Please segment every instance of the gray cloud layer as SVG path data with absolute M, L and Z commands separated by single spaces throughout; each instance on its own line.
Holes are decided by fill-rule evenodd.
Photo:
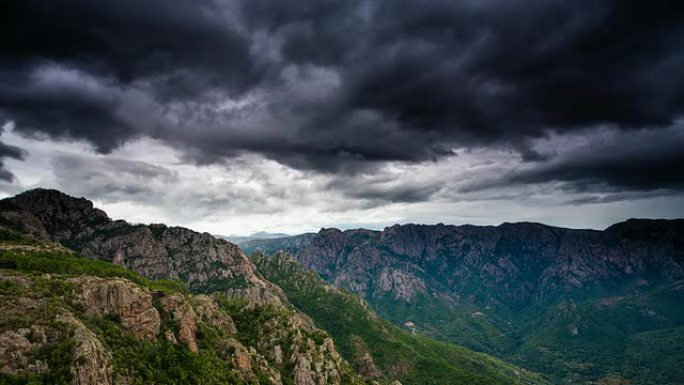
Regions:
M 180 149 L 188 161 L 210 165 L 251 151 L 295 168 L 344 176 L 369 171 L 386 161 L 417 163 L 444 159 L 460 147 L 510 149 L 531 165 L 500 180 L 514 185 L 564 181 L 577 190 L 588 184 L 595 188 L 647 191 L 682 189 L 682 125 L 676 121 L 684 113 L 684 3 L 672 1 L 601 0 L 589 3 L 566 0 L 411 1 L 371 0 L 277 0 L 53 1 L 28 0 L 9 4 L 0 17 L 0 42 L 4 48 L 0 69 L 0 118 L 15 122 L 18 133 L 85 140 L 105 154 L 134 139 L 148 136 Z M 414 186 L 379 185 L 353 189 L 342 179 L 329 184 L 359 198 L 414 202 L 431 197 L 440 187 L 424 183 Z M 534 143 L 551 135 L 588 135 L 606 127 L 626 133 L 600 148 L 588 146 L 567 153 L 535 147 Z M 22 158 L 20 149 L 0 145 L 0 157 Z M 0 178 L 11 181 L 11 174 L 0 165 Z M 468 188 L 484 188 L 490 185 L 479 180 Z

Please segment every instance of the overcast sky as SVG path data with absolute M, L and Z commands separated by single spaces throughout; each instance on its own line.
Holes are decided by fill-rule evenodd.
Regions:
M 676 1 L 601 0 L 586 2 L 571 0 L 148 0 L 89 1 L 25 0 L 9 2 L 0 16 L 0 193 L 7 196 L 32 187 L 50 187 L 91 199 L 113 217 L 136 222 L 162 222 L 220 234 L 246 234 L 260 230 L 296 233 L 334 226 L 379 228 L 399 222 L 497 224 L 507 221 L 536 221 L 562 226 L 597 229 L 630 217 L 684 217 L 684 3 Z

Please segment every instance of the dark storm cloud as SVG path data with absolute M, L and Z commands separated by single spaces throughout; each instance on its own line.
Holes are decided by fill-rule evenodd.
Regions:
M 326 186 L 330 189 L 343 192 L 347 196 L 368 201 L 367 207 L 372 207 L 383 204 L 387 202 L 401 202 L 406 203 L 427 201 L 442 188 L 443 183 L 434 180 L 418 181 L 398 180 L 390 176 L 378 177 L 377 176 L 369 179 L 359 178 L 335 178 Z
M 13 174 L 5 168 L 4 161 L 5 158 L 23 159 L 25 156 L 25 151 L 17 147 L 13 146 L 0 142 L 0 180 L 7 182 L 12 182 L 15 178 Z
M 684 191 L 684 126 L 679 126 L 657 131 L 647 130 L 623 134 L 612 135 L 607 138 L 592 138 L 591 142 L 560 155 L 548 161 L 542 162 L 533 167 L 511 172 L 498 178 L 482 181 L 466 186 L 462 191 L 470 192 L 488 188 L 524 184 L 533 184 L 551 182 L 562 182 L 561 189 L 576 193 L 607 193 L 609 196 L 579 198 L 578 203 L 595 202 L 603 202 L 633 198 L 637 199 L 645 197 L 644 193 L 659 191 L 663 196 Z
M 141 134 L 134 123 L 125 121 L 117 112 L 122 99 L 120 94 L 104 87 L 98 87 L 82 77 L 74 76 L 74 72 L 43 70 L 42 74 L 28 73 L 0 73 L 0 118 L 15 121 L 19 130 L 23 132 L 45 134 L 55 137 L 87 139 L 101 152 L 107 152 L 132 138 Z
M 77 0 L 55 1 L 28 0 L 8 3 L 2 17 L 2 43 L 5 59 L 11 64 L 19 65 L 44 60 L 71 64 L 98 74 L 112 75 L 122 82 L 127 83 L 143 80 L 159 83 L 163 90 L 172 90 L 184 96 L 215 85 L 238 90 L 250 80 L 254 64 L 250 60 L 248 39 L 238 31 L 229 7 L 222 7 L 212 0 L 159 0 L 145 1 L 125 0 L 113 2 L 103 0 L 83 1 Z
M 614 124 L 624 128 L 641 127 L 646 124 L 668 124 L 683 111 L 684 95 L 681 87 L 684 77 L 679 69 L 684 63 L 683 6 L 674 2 L 604 1 L 591 4 L 565 1 L 460 2 L 461 6 L 446 2 L 393 2 L 379 10 L 379 19 L 387 24 L 377 27 L 381 46 L 371 45 L 368 64 L 352 74 L 350 94 L 353 105 L 380 110 L 399 119 L 406 128 L 442 132 L 446 138 L 485 144 L 502 141 L 517 143 L 522 139 L 543 136 L 550 128 L 559 131 L 575 130 L 601 123 Z
M 538 183 L 548 181 L 566 181 L 574 191 L 590 191 L 598 185 L 606 185 L 617 191 L 628 190 L 648 191 L 661 189 L 684 190 L 684 127 L 661 132 L 650 132 L 636 133 L 625 138 L 587 146 L 563 155 L 547 163 L 533 169 L 514 174 L 510 179 L 510 183 Z
M 104 159 L 100 158 L 84 157 L 66 154 L 61 154 L 52 158 L 52 165 L 56 179 L 66 189 L 98 199 L 115 202 L 134 198 L 140 200 L 151 200 L 158 199 L 160 195 L 158 191 L 160 185 L 166 186 L 178 183 L 178 174 L 162 167 L 139 161 L 133 161 L 117 158 Z
M 510 183 L 536 183 L 543 180 L 582 181 L 630 189 L 671 188 L 680 175 L 670 165 L 678 160 L 661 136 L 684 112 L 684 3 L 672 1 L 601 0 L 588 3 L 568 0 L 410 1 L 379 0 L 119 1 L 27 1 L 12 2 L 0 18 L 3 58 L 0 64 L 0 119 L 15 120 L 17 131 L 88 140 L 103 153 L 137 137 L 148 136 L 170 143 L 195 162 L 211 163 L 246 152 L 256 152 L 296 168 L 331 173 L 358 173 L 386 161 L 423 162 L 450 156 L 454 147 L 510 148 L 533 167 L 525 174 L 517 175 Z M 588 133 L 600 126 L 631 132 L 651 131 L 643 137 L 661 171 L 651 180 L 630 176 L 647 170 L 633 159 L 637 152 L 615 147 L 615 158 L 592 158 L 601 165 L 588 164 L 533 149 L 531 143 L 550 134 Z M 427 199 L 434 190 L 420 188 L 404 192 L 366 191 L 364 195 L 384 195 L 390 200 Z M 663 145 L 669 155 L 657 158 Z
M 20 160 L 24 159 L 27 154 L 26 151 L 18 147 L 6 144 L 0 141 L 0 181 L 9 182 L 14 182 L 15 176 L 10 171 L 5 168 L 4 161 L 7 158 L 19 159 Z M 1 136 L 5 126 L 0 126 L 0 136 Z

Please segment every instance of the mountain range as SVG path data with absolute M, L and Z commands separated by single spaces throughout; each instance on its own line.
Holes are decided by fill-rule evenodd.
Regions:
M 233 234 L 225 236 L 226 235 L 213 235 L 217 238 L 224 239 L 232 243 L 239 245 L 246 242 L 258 240 L 269 239 L 285 238 L 291 236 L 290 234 L 282 233 L 274 233 L 262 231 L 258 231 L 249 235 L 239 235 Z
M 684 220 L 628 220 L 601 231 L 564 229 L 533 223 L 507 223 L 499 226 L 395 225 L 381 231 L 328 229 L 296 236 L 245 241 L 239 246 L 205 233 L 159 224 L 141 225 L 113 219 L 85 198 L 75 198 L 54 190 L 36 189 L 0 201 L 0 309 L 4 316 L 0 325 L 0 384 L 53 383 L 57 384 L 214 383 L 297 385 L 357 384 L 540 384 L 559 383 L 630 384 L 679 384 L 683 383 L 684 334 Z
M 477 353 L 458 345 L 436 341 L 396 326 L 378 316 L 360 296 L 327 285 L 313 273 L 296 264 L 293 256 L 281 253 L 267 256 L 257 253 L 248 258 L 236 245 L 204 233 L 159 224 L 143 225 L 112 219 L 86 199 L 72 197 L 55 190 L 34 189 L 0 201 L 0 346 L 0 384 L 262 384 L 285 385 L 395 384 L 549 384 L 548 378 L 484 353 Z
M 331 284 L 362 295 L 380 315 L 417 333 L 492 354 L 516 364 L 547 374 L 560 383 L 579 383 L 596 382 L 624 384 L 671 384 L 684 382 L 684 372 L 678 362 L 684 362 L 684 220 L 660 220 L 632 219 L 611 226 L 603 231 L 566 229 L 534 223 L 506 223 L 499 226 L 395 225 L 381 231 L 324 229 L 316 233 L 281 239 L 255 241 L 241 245 L 245 251 L 269 254 L 282 250 L 293 254 L 299 265 L 314 271 Z

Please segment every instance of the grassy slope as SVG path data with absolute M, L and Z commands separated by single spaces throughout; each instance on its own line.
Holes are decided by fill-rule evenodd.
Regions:
M 282 288 L 292 303 L 304 312 L 312 316 L 317 325 L 331 334 L 342 354 L 354 365 L 361 366 L 359 358 L 369 352 L 381 374 L 380 380 L 398 379 L 406 385 L 417 384 L 542 384 L 547 382 L 539 376 L 530 373 L 487 355 L 473 352 L 459 346 L 440 342 L 409 333 L 377 317 L 358 296 L 333 288 L 325 283 L 315 274 L 304 270 L 285 254 L 280 254 L 270 258 L 256 253 L 253 258 L 261 273 Z

